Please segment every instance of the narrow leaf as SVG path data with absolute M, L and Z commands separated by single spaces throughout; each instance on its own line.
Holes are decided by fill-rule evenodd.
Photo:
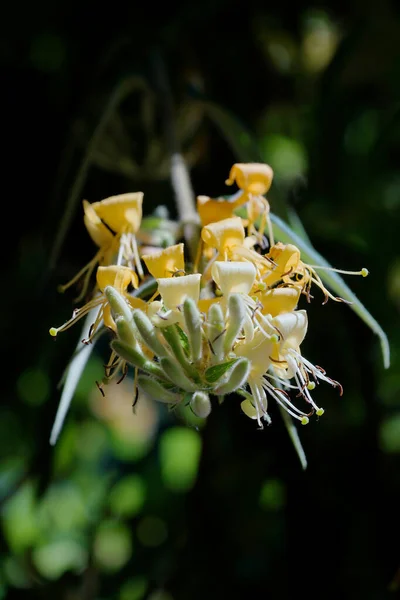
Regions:
M 81 340 L 89 336 L 89 330 L 97 315 L 98 311 L 98 306 L 90 311 L 86 317 L 76 349 L 71 361 L 66 370 L 63 380 L 63 386 L 60 400 L 55 419 L 51 432 L 50 439 L 50 444 L 55 446 L 60 433 L 66 416 L 77 386 L 94 347 L 94 343 L 86 345 L 82 344 Z
M 279 406 L 280 411 L 286 428 L 295 450 L 302 466 L 304 471 L 307 467 L 307 459 L 302 445 L 299 436 L 297 429 L 290 414 L 286 411 L 283 407 Z
M 226 372 L 238 359 L 234 359 L 227 362 L 220 364 L 218 364 L 208 368 L 205 372 L 205 377 L 208 383 L 214 383 L 220 379 Z
M 318 274 L 326 285 L 334 292 L 344 299 L 352 303 L 350 307 L 367 325 L 380 339 L 384 367 L 389 369 L 390 363 L 390 349 L 387 336 L 379 324 L 367 310 L 356 296 L 347 285 L 339 274 L 333 271 L 321 271 Z M 302 259 L 311 264 L 317 264 L 323 266 L 332 267 L 311 245 L 302 239 L 283 221 L 278 217 L 271 213 L 271 218 L 275 237 L 285 243 L 293 243 L 298 247 L 301 252 Z

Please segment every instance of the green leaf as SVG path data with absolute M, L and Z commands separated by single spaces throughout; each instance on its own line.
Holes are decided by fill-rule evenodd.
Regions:
M 286 428 L 293 445 L 301 464 L 303 470 L 306 470 L 307 466 L 307 459 L 301 442 L 299 436 L 297 429 L 293 420 L 289 413 L 281 406 L 279 404 L 279 408 Z
M 208 383 L 214 383 L 220 379 L 226 372 L 230 367 L 236 363 L 238 359 L 233 359 L 225 363 L 218 364 L 208 368 L 205 372 L 205 377 Z
M 80 341 L 89 335 L 90 328 L 96 317 L 98 312 L 98 306 L 89 312 L 84 323 L 76 350 L 63 376 L 62 382 L 63 386 L 60 400 L 50 437 L 50 444 L 55 445 L 62 428 L 66 416 L 77 386 L 87 363 L 93 350 L 94 343 L 85 345 Z
M 334 292 L 347 301 L 351 302 L 350 308 L 355 312 L 380 339 L 384 367 L 389 369 L 390 363 L 390 349 L 387 336 L 379 324 L 367 310 L 356 296 L 347 285 L 339 274 L 333 271 L 320 271 L 319 275 L 324 283 Z M 312 246 L 301 238 L 283 221 L 278 217 L 271 213 L 271 219 L 273 226 L 274 236 L 284 243 L 293 243 L 298 247 L 301 252 L 302 260 L 308 263 L 329 267 L 331 266 Z

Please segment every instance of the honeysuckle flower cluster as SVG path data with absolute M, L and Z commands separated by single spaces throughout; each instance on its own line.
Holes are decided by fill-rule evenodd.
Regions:
M 272 184 L 273 172 L 267 164 L 234 164 L 226 184 L 238 186 L 238 191 L 228 199 L 197 196 L 197 207 L 201 228 L 197 256 L 190 263 L 183 242 L 162 247 L 149 243 L 148 231 L 145 247 L 142 242 L 141 229 L 143 196 L 141 192 L 124 194 L 93 203 L 83 202 L 84 223 L 98 250 L 94 257 L 62 290 L 81 280 L 82 288 L 78 300 L 87 295 L 94 271 L 96 281 L 87 304 L 75 310 L 70 320 L 60 327 L 49 329 L 52 337 L 67 329 L 93 309 L 98 310 L 84 344 L 91 343 L 100 327 L 111 331 L 111 353 L 100 389 L 116 376 L 124 376 L 129 365 L 133 367 L 136 390 L 172 407 L 188 403 L 196 416 L 208 417 L 217 398 L 217 404 L 233 393 L 240 395 L 242 412 L 262 426 L 271 422 L 269 407 L 271 400 L 279 405 L 304 426 L 313 415 L 320 416 L 325 412 L 315 401 L 312 393 L 322 381 L 342 391 L 342 386 L 321 368 L 304 357 L 301 349 L 308 327 L 307 311 L 301 304 L 311 302 L 313 287 L 320 288 L 326 300 L 344 301 L 327 290 L 317 272 L 319 268 L 302 262 L 300 250 L 294 245 L 275 242 L 270 217 L 270 207 L 265 195 Z M 369 271 L 363 270 L 351 273 L 366 276 Z

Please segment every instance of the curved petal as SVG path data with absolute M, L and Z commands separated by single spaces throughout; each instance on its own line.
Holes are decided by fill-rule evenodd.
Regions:
M 192 298 L 197 303 L 199 299 L 201 274 L 192 274 L 180 277 L 157 278 L 158 290 L 162 298 L 164 307 L 168 310 L 174 309 L 182 304 L 186 297 Z
M 112 265 L 110 266 L 102 266 L 97 268 L 96 278 L 99 289 L 103 292 L 106 286 L 110 285 L 114 287 L 120 292 L 124 292 L 131 283 L 136 289 L 138 286 L 138 278 L 135 272 L 128 267 L 122 266 Z
M 215 199 L 202 195 L 197 197 L 197 210 L 199 214 L 202 226 L 205 226 L 213 222 L 226 219 L 232 217 L 235 206 L 231 201 L 223 199 Z
M 140 227 L 142 216 L 143 192 L 137 192 L 135 193 L 129 193 L 113 196 L 91 205 L 102 221 L 112 230 L 117 233 L 121 233 L 125 231 L 136 233 Z
M 244 243 L 245 233 L 241 217 L 231 217 L 233 218 L 224 219 L 220 221 L 211 223 L 203 228 L 201 235 L 204 242 L 216 249 L 222 254 L 230 248 L 234 246 L 239 246 Z
M 286 313 L 294 311 L 298 303 L 301 290 L 299 286 L 298 288 L 292 287 L 275 288 L 267 291 L 259 296 L 257 295 L 262 306 L 261 312 L 266 315 L 270 314 L 273 318 L 283 313 Z
M 301 310 L 279 315 L 272 320 L 272 324 L 277 328 L 282 337 L 280 352 L 284 355 L 284 350 L 291 348 L 298 350 L 306 335 L 308 324 L 307 312 L 304 310 Z
M 251 262 L 229 262 L 215 261 L 212 267 L 212 276 L 215 282 L 220 288 L 223 295 L 227 296 L 232 293 L 237 293 L 248 294 L 250 291 L 254 283 L 256 275 L 256 268 Z
M 161 278 L 172 277 L 176 271 L 184 271 L 184 244 L 180 243 L 146 255 L 142 255 L 142 258 L 146 265 L 151 275 L 156 279 Z
M 232 166 L 228 180 L 226 181 L 227 185 L 232 185 L 235 181 L 240 189 L 244 190 L 247 194 L 258 195 L 264 195 L 271 187 L 273 176 L 273 171 L 269 165 L 261 163 L 237 163 Z
M 87 230 L 94 243 L 99 247 L 109 246 L 112 243 L 114 236 L 110 230 L 104 224 L 99 217 L 91 204 L 87 200 L 83 200 L 84 219 L 84 223 Z

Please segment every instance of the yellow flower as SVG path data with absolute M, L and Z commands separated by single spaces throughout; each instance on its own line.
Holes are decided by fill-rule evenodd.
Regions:
M 136 234 L 140 226 L 142 218 L 142 214 L 143 192 L 136 192 L 134 193 L 127 193 L 109 197 L 101 201 L 92 203 L 91 206 L 103 223 L 115 233 L 118 234 L 128 233 Z
M 226 185 L 231 185 L 236 182 L 239 188 L 243 191 L 243 195 L 235 202 L 236 206 L 244 203 L 252 196 L 261 196 L 267 193 L 271 186 L 273 177 L 273 171 L 269 165 L 261 163 L 237 163 L 232 166 L 229 177 L 226 181 Z
M 295 287 L 277 287 L 255 295 L 259 304 L 261 313 L 264 315 L 268 315 L 274 317 L 280 314 L 293 311 L 297 306 L 301 290 Z
M 109 304 L 103 290 L 108 286 L 112 286 L 120 293 L 121 293 L 132 308 L 143 308 L 147 305 L 143 300 L 130 296 L 127 291 L 129 286 L 138 287 L 138 278 L 135 272 L 128 267 L 112 265 L 113 266 L 98 267 L 96 275 L 96 279 L 99 292 L 93 299 L 80 308 L 74 310 L 72 318 L 59 328 L 50 328 L 50 333 L 54 338 L 59 333 L 68 329 L 83 317 L 92 309 L 99 306 L 99 310 L 93 324 L 90 329 L 90 333 L 87 339 L 82 341 L 86 343 L 91 342 L 101 322 L 104 321 L 105 326 L 110 328 L 115 331 L 115 324 L 112 318 Z
M 234 209 L 246 203 L 247 203 L 248 231 L 249 234 L 256 233 L 260 245 L 262 245 L 264 229 L 268 226 L 270 239 L 270 243 L 273 243 L 273 235 L 272 228 L 269 216 L 270 207 L 268 202 L 263 196 L 267 193 L 271 186 L 273 178 L 273 171 L 269 165 L 262 163 L 237 163 L 232 166 L 229 177 L 226 181 L 226 185 L 232 185 L 235 181 L 241 191 L 233 201 Z M 261 216 L 258 232 L 254 226 L 254 222 Z
M 207 196 L 202 195 L 197 197 L 197 210 L 199 214 L 201 223 L 203 227 L 213 222 L 229 218 L 234 216 L 233 212 L 236 206 L 232 201 L 221 198 L 214 199 Z
M 236 261 L 240 260 L 249 261 L 255 264 L 257 268 L 262 267 L 263 271 L 267 269 L 269 264 L 269 259 L 260 255 L 250 248 L 254 244 L 254 240 L 245 237 L 245 231 L 240 217 L 233 217 L 222 220 L 210 224 L 202 228 L 201 236 L 204 243 L 216 250 L 216 254 L 211 259 L 205 268 L 202 276 L 207 280 L 212 263 L 217 260 L 221 260 L 225 261 L 229 260 Z
M 90 262 L 84 267 L 67 283 L 58 287 L 59 291 L 63 292 L 73 285 L 84 276 L 81 292 L 74 302 L 80 302 L 87 292 L 91 276 L 97 264 L 103 265 L 110 264 L 114 254 L 118 247 L 118 242 L 116 236 L 106 226 L 102 221 L 90 203 L 85 200 L 83 201 L 84 219 L 84 224 L 93 242 L 99 247 L 98 251 Z
M 152 253 L 153 254 L 142 255 L 142 258 L 146 265 L 150 273 L 155 279 L 171 277 L 179 273 L 184 274 L 184 244 L 180 243 Z
M 294 379 L 298 392 L 311 406 L 318 416 L 322 415 L 324 411 L 315 404 L 310 394 L 320 380 L 339 388 L 340 394 L 342 394 L 342 387 L 340 383 L 328 377 L 322 368 L 313 364 L 302 356 L 300 346 L 306 335 L 308 324 L 307 314 L 305 310 L 300 310 L 279 315 L 273 319 L 272 323 L 279 335 L 279 340 L 275 342 L 271 351 L 272 371 L 277 381 L 285 387 L 288 379 Z
M 59 286 L 59 290 L 63 292 L 84 276 L 81 292 L 75 301 L 80 302 L 87 292 L 91 276 L 97 264 L 104 266 L 112 264 L 114 256 L 118 265 L 126 264 L 131 268 L 136 268 L 140 276 L 144 276 L 138 251 L 135 235 L 139 229 L 142 217 L 142 210 L 143 192 L 138 192 L 114 196 L 92 204 L 85 200 L 83 201 L 84 219 L 85 226 L 92 240 L 100 248 L 93 259 L 66 284 Z
M 197 306 L 200 295 L 200 286 L 201 274 L 192 274 L 179 277 L 157 278 L 158 292 L 161 296 L 161 301 L 150 302 L 148 306 L 148 313 L 153 322 L 159 327 L 165 327 L 174 323 L 182 322 L 183 316 L 181 308 L 186 298 L 191 298 Z
M 264 286 L 270 287 L 281 281 L 283 284 L 293 286 L 301 290 L 306 295 L 308 303 L 312 297 L 310 292 L 312 284 L 317 285 L 325 295 L 324 305 L 330 297 L 333 301 L 346 302 L 344 299 L 334 296 L 325 286 L 316 271 L 318 269 L 324 269 L 347 274 L 356 275 L 360 275 L 364 277 L 368 276 L 368 270 L 364 268 L 359 271 L 347 271 L 331 268 L 308 265 L 302 261 L 299 249 L 294 244 L 284 244 L 279 242 L 271 247 L 270 251 L 266 256 L 269 262 L 263 264 L 264 269 L 258 282 L 258 291 L 262 290 Z

